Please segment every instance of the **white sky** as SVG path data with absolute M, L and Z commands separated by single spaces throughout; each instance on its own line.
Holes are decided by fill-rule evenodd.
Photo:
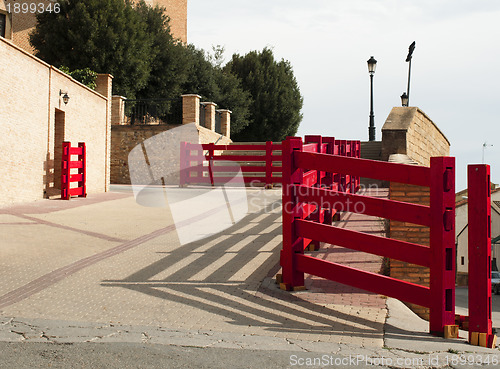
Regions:
M 457 158 L 457 191 L 466 187 L 466 166 L 470 163 L 481 163 L 484 141 L 495 146 L 485 149 L 485 162 L 491 165 L 492 181 L 500 183 L 500 107 L 498 93 L 500 89 L 500 1 L 496 0 L 275 0 L 230 1 L 226 0 L 188 0 L 188 42 L 206 50 L 211 50 L 212 45 L 223 45 L 226 50 L 226 61 L 234 53 L 245 54 L 249 51 L 272 47 L 277 58 L 290 60 L 304 99 L 303 119 L 297 135 L 318 134 L 346 139 L 368 140 L 369 106 L 369 78 L 366 62 L 372 54 L 378 62 L 374 80 L 374 106 L 377 140 L 381 139 L 381 129 L 392 107 L 401 105 L 400 96 L 406 90 L 408 66 L 405 60 L 410 42 L 417 41 L 412 62 L 410 105 L 419 107 L 435 122 L 451 143 L 451 155 Z

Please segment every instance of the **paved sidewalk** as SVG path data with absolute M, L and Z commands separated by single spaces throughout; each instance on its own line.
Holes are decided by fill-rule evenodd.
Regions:
M 3 236 L 0 246 L 0 341 L 17 342 L 89 342 L 98 343 L 125 342 L 234 349 L 295 351 L 301 353 L 405 357 L 420 348 L 410 340 L 418 334 L 421 342 L 426 342 L 425 325 L 403 306 L 389 300 L 390 314 L 386 325 L 387 310 L 385 297 L 310 276 L 306 278 L 306 291 L 290 293 L 279 290 L 273 278 L 279 270 L 279 251 L 281 247 L 281 190 L 248 190 L 248 215 L 232 227 L 199 241 L 181 245 L 175 227 L 189 227 L 189 222 L 175 225 L 168 208 L 139 206 L 127 186 L 113 186 L 114 192 L 69 201 L 53 200 L 0 209 L 0 231 Z M 336 247 L 323 247 L 314 253 L 318 257 L 376 272 L 381 269 L 381 258 Z M 346 214 L 336 225 L 374 234 L 383 232 L 383 222 L 376 218 Z M 446 351 L 452 346 L 460 351 L 479 350 L 465 344 L 437 339 L 427 352 Z M 195 218 L 216 224 L 217 216 L 192 213 Z M 387 196 L 387 190 L 379 190 L 370 196 Z
M 113 193 L 68 201 L 43 201 L 26 206 L 3 209 L 0 227 L 9 236 L 1 250 L 0 307 L 3 316 L 8 317 L 163 327 L 168 329 L 212 331 L 331 343 L 350 343 L 370 347 L 383 347 L 383 325 L 386 313 L 384 300 L 375 294 L 368 309 L 360 292 L 352 294 L 344 289 L 334 296 L 334 290 L 320 281 L 309 278 L 310 292 L 292 294 L 279 291 L 271 280 L 277 269 L 281 239 L 281 223 L 280 190 L 262 191 L 249 191 L 250 213 L 245 219 L 223 232 L 186 245 L 179 244 L 171 217 L 166 208 L 148 208 L 137 205 L 130 193 Z M 328 294 L 336 298 L 324 299 Z

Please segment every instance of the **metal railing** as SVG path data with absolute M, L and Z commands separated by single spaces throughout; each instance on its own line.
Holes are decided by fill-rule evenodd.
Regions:
M 125 124 L 136 125 L 159 124 L 182 124 L 182 98 L 166 99 L 158 99 L 128 99 L 124 101 L 125 107 Z
M 218 111 L 216 111 L 215 118 L 215 132 L 221 134 L 222 134 L 221 123 L 221 119 L 222 113 Z
M 200 102 L 199 117 L 199 125 L 206 128 L 206 123 L 205 114 L 206 108 L 205 104 L 201 103 Z

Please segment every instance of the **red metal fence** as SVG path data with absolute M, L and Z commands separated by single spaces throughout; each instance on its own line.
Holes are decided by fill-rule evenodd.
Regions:
M 491 279 L 491 202 L 490 169 L 489 165 L 468 165 L 468 271 L 469 283 L 468 296 L 469 318 L 468 325 L 470 344 L 486 347 L 495 347 L 496 338 L 492 333 L 492 302 Z
M 193 144 L 182 141 L 180 156 L 181 165 L 180 184 L 182 186 L 193 184 L 211 184 L 224 183 L 232 178 L 236 170 L 241 170 L 245 183 L 253 185 L 260 185 L 269 186 L 282 183 L 282 144 L 269 141 L 264 143 L 238 143 L 228 145 L 206 144 Z M 305 136 L 305 150 L 320 152 L 351 157 L 360 157 L 360 141 L 335 140 L 331 137 L 313 136 Z M 322 183 L 334 184 L 343 188 L 350 187 L 349 192 L 355 192 L 359 186 L 359 178 L 346 175 L 329 173 L 326 178 L 322 178 Z M 235 161 L 240 166 L 234 166 Z M 322 176 L 321 172 L 316 174 Z
M 65 200 L 69 200 L 71 196 L 85 197 L 87 196 L 86 189 L 86 146 L 84 142 L 80 142 L 77 147 L 71 147 L 71 142 L 63 142 L 62 152 L 61 173 L 61 198 Z M 77 182 L 77 187 L 71 187 L 71 183 Z M 77 156 L 77 160 L 71 160 L 71 156 Z M 71 172 L 72 169 L 78 169 L 77 173 Z
M 454 158 L 448 157 L 431 158 L 431 168 L 338 156 L 335 152 L 310 150 L 312 144 L 303 144 L 301 138 L 290 138 L 283 142 L 282 152 L 283 166 L 283 247 L 281 251 L 282 281 L 281 287 L 288 290 L 304 288 L 304 273 L 307 273 L 430 308 L 430 330 L 433 334 L 455 336 L 458 332 L 455 323 L 455 171 Z M 387 257 L 430 268 L 430 286 L 427 287 L 341 265 L 337 263 L 318 259 L 303 253 L 311 239 Z M 328 209 L 361 213 L 430 227 L 430 246 L 400 241 L 339 228 L 326 224 L 330 219 L 312 219 L 311 215 L 322 209 Z M 430 206 L 426 206 L 356 195 L 348 181 L 349 175 L 430 187 Z M 346 177 L 346 184 L 338 186 L 323 186 L 319 179 L 336 178 Z M 335 179 L 331 182 L 343 183 Z

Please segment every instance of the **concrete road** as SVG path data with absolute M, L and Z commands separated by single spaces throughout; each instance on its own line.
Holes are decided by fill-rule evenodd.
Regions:
M 198 369 L 211 368 L 262 368 L 271 369 L 294 368 L 318 368 L 331 367 L 348 369 L 352 367 L 361 368 L 374 368 L 373 362 L 361 360 L 359 356 L 345 356 L 329 353 L 313 353 L 277 350 L 247 350 L 227 348 L 189 347 L 166 345 L 139 344 L 129 343 L 85 343 L 63 344 L 37 343 L 14 343 L 0 342 L 0 368 L 59 368 L 63 369 L 96 368 L 126 369 L 131 368 L 157 369 L 172 368 L 194 368 Z M 377 369 L 389 368 L 384 365 L 375 365 Z
M 468 287 L 456 287 L 456 314 L 468 315 Z M 500 333 L 500 295 L 496 295 L 492 294 L 492 315 L 493 327 L 497 329 L 497 334 Z

